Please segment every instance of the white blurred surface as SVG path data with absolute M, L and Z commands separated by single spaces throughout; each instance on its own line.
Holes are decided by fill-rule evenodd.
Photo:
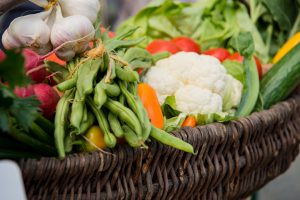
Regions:
M 3 200 L 27 200 L 26 196 L 23 182 L 21 172 L 18 166 L 15 162 L 9 161 L 0 161 L 0 199 Z

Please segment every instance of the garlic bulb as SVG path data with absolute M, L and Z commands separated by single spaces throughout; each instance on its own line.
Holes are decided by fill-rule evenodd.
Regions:
M 73 58 L 75 54 L 84 52 L 89 46 L 89 42 L 94 38 L 95 30 L 91 22 L 87 17 L 80 15 L 74 15 L 65 18 L 57 19 L 52 28 L 51 35 L 51 42 L 54 48 L 59 47 L 55 54 L 60 58 L 67 61 Z M 59 15 L 59 10 L 57 10 L 57 11 Z
M 2 37 L 2 42 L 4 47 L 9 50 L 10 49 L 21 48 L 26 47 L 31 49 L 35 51 L 40 54 L 44 54 L 49 52 L 52 47 L 50 41 L 50 30 L 47 24 L 43 20 L 49 15 L 51 11 L 46 11 L 48 12 L 44 12 L 20 17 L 13 20 L 9 27 L 5 32 Z
M 82 15 L 88 17 L 91 22 L 93 23 L 96 21 L 98 13 L 100 10 L 100 4 L 99 0 L 60 0 L 59 3 L 62 9 L 62 13 L 64 17 L 75 15 Z

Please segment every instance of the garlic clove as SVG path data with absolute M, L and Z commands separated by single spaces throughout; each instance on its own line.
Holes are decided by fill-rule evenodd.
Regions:
M 39 13 L 20 17 L 13 20 L 9 27 L 5 32 L 7 33 L 2 36 L 3 45 L 7 49 L 21 48 L 25 47 L 30 48 L 38 53 L 47 53 L 47 51 L 51 50 L 50 35 L 50 30 L 47 24 L 42 20 L 47 17 L 50 13 L 49 11 L 45 12 Z
M 88 17 L 91 22 L 93 23 L 96 21 L 98 13 L 99 13 L 100 9 L 100 4 L 99 0 L 60 0 L 59 3 L 61 5 L 62 11 L 64 17 L 75 15 L 82 15 Z
M 71 50 L 75 52 L 75 54 L 81 53 L 88 49 L 88 45 L 90 41 L 94 38 L 95 30 L 91 22 L 87 17 L 80 15 L 74 15 L 61 19 L 62 20 L 57 20 L 53 26 L 51 33 L 51 42 L 54 48 L 59 48 L 57 57 L 58 56 L 63 59 L 66 60 L 64 57 L 68 57 L 67 61 L 70 59 L 69 55 L 73 55 L 69 51 Z M 67 52 L 68 56 L 64 56 L 63 52 Z

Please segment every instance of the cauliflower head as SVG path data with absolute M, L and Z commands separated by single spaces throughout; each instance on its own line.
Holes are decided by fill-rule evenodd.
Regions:
M 231 109 L 240 103 L 243 85 L 238 80 L 227 74 L 225 67 L 221 64 L 219 60 L 214 57 L 206 55 L 201 55 L 191 52 L 180 52 L 165 59 L 158 61 L 155 66 L 151 67 L 142 80 L 152 86 L 156 91 L 160 104 L 163 104 L 167 96 L 175 96 L 177 109 L 182 112 L 187 113 L 192 113 L 207 114 L 220 112 Z

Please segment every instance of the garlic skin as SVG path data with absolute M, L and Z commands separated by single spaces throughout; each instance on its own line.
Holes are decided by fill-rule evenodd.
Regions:
M 73 15 L 56 21 L 52 28 L 51 35 L 51 42 L 54 48 L 59 47 L 55 54 L 60 58 L 67 61 L 73 58 L 76 54 L 81 53 L 88 49 L 90 41 L 94 38 L 95 32 L 93 25 L 90 20 L 86 17 L 81 15 Z
M 59 3 L 62 9 L 62 13 L 64 17 L 75 15 L 82 15 L 87 17 L 93 23 L 96 21 L 98 13 L 100 10 L 100 4 L 99 0 L 60 0 Z
M 2 42 L 4 47 L 8 50 L 18 48 L 25 48 L 23 47 L 29 48 L 35 51 L 39 54 L 46 54 L 51 50 L 52 46 L 50 42 L 50 30 L 48 26 L 43 20 L 51 13 L 48 11 L 44 12 L 20 17 L 13 20 L 9 27 L 5 32 L 2 37 Z

